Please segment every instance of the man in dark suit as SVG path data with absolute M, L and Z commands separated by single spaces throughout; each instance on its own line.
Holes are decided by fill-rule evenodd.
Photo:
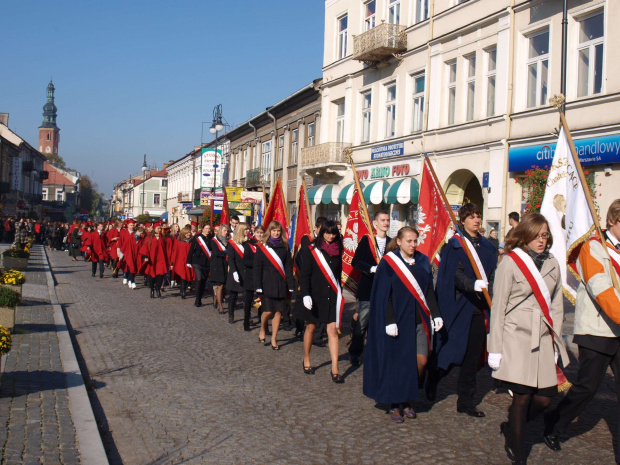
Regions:
M 361 271 L 360 279 L 357 288 L 356 297 L 358 301 L 358 309 L 357 313 L 353 315 L 352 325 L 352 339 L 349 349 L 350 361 L 353 366 L 360 366 L 359 358 L 362 354 L 364 347 L 364 339 L 367 330 L 368 324 L 370 305 L 370 296 L 373 283 L 374 274 L 377 267 L 377 263 L 372 252 L 368 238 L 364 236 L 358 245 L 351 263 L 354 268 Z M 384 210 L 375 212 L 373 223 L 375 230 L 376 249 L 378 250 L 379 258 L 381 258 L 385 252 L 385 248 L 391 239 L 387 235 L 390 225 L 390 213 Z

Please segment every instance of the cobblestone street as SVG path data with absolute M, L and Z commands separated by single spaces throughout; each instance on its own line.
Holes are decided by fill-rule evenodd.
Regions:
M 508 464 L 499 427 L 510 401 L 508 394 L 494 392 L 489 372 L 484 372 L 481 392 L 486 393 L 480 406 L 487 416 L 480 420 L 455 413 L 455 370 L 439 387 L 438 402 L 431 406 L 422 393 L 415 406 L 419 418 L 398 425 L 391 422 L 384 409 L 362 395 L 362 368 L 352 370 L 347 358 L 348 327 L 341 338 L 341 372 L 347 380 L 343 386 L 331 382 L 328 348 L 313 347 L 313 364 L 319 368 L 313 377 L 302 374 L 303 348 L 290 331 L 280 331 L 280 352 L 258 344 L 258 328 L 249 333 L 242 331 L 242 310 L 237 311 L 234 326 L 209 305 L 195 309 L 192 299 L 181 300 L 176 290 L 163 293 L 165 298 L 150 300 L 146 289 L 129 290 L 107 270 L 104 279 L 91 278 L 90 264 L 72 261 L 64 252 L 48 252 L 56 284 L 56 292 L 79 347 L 78 358 L 83 357 L 89 378 L 87 385 L 111 464 L 264 464 Z M 616 400 L 611 376 L 577 425 L 570 430 L 573 436 L 556 455 L 542 444 L 542 421 L 534 424 L 528 441 L 533 444 L 529 464 L 559 464 L 614 463 L 611 428 L 615 433 Z M 354 303 L 348 304 L 345 321 L 349 320 Z M 575 362 L 567 376 L 575 376 Z

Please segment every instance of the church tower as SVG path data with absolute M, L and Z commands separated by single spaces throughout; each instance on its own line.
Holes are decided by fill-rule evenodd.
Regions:
M 43 108 L 43 122 L 39 129 L 39 152 L 49 157 L 51 155 L 58 155 L 59 135 L 60 129 L 56 126 L 57 108 L 54 103 L 54 94 L 55 88 L 51 80 L 47 87 L 47 101 Z

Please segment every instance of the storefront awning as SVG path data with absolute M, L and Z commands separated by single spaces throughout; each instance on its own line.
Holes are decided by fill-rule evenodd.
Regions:
M 377 181 L 369 184 L 363 189 L 364 197 L 367 204 L 379 204 L 385 201 L 385 195 L 390 185 L 385 181 Z
M 348 204 L 350 205 L 354 194 L 355 188 L 354 190 L 355 182 L 347 185 L 342 188 L 338 197 L 338 203 L 342 205 Z M 361 188 L 364 189 L 364 184 L 360 183 Z
M 388 204 L 397 204 L 395 203 L 405 204 L 410 203 L 417 204 L 419 199 L 419 185 L 416 179 L 412 178 L 404 178 L 398 180 L 390 186 L 385 197 Z
M 340 192 L 340 188 L 336 185 L 329 184 L 331 185 L 326 185 L 316 186 L 308 189 L 308 200 L 310 204 L 317 205 L 321 203 L 326 204 L 326 205 L 331 203 L 338 204 L 338 196 Z

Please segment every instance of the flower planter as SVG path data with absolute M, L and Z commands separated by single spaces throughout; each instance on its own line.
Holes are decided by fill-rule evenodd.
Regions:
M 20 295 L 20 298 L 22 295 L 22 284 L 12 285 L 14 284 L 6 284 L 0 283 L 0 286 L 5 287 L 11 289 Z
M 12 331 L 14 327 L 15 323 L 15 319 L 16 307 L 0 307 L 0 325 L 5 327 L 10 331 Z
M 26 271 L 28 264 L 28 258 L 20 258 L 3 256 L 2 259 L 4 269 L 14 269 L 20 271 Z

